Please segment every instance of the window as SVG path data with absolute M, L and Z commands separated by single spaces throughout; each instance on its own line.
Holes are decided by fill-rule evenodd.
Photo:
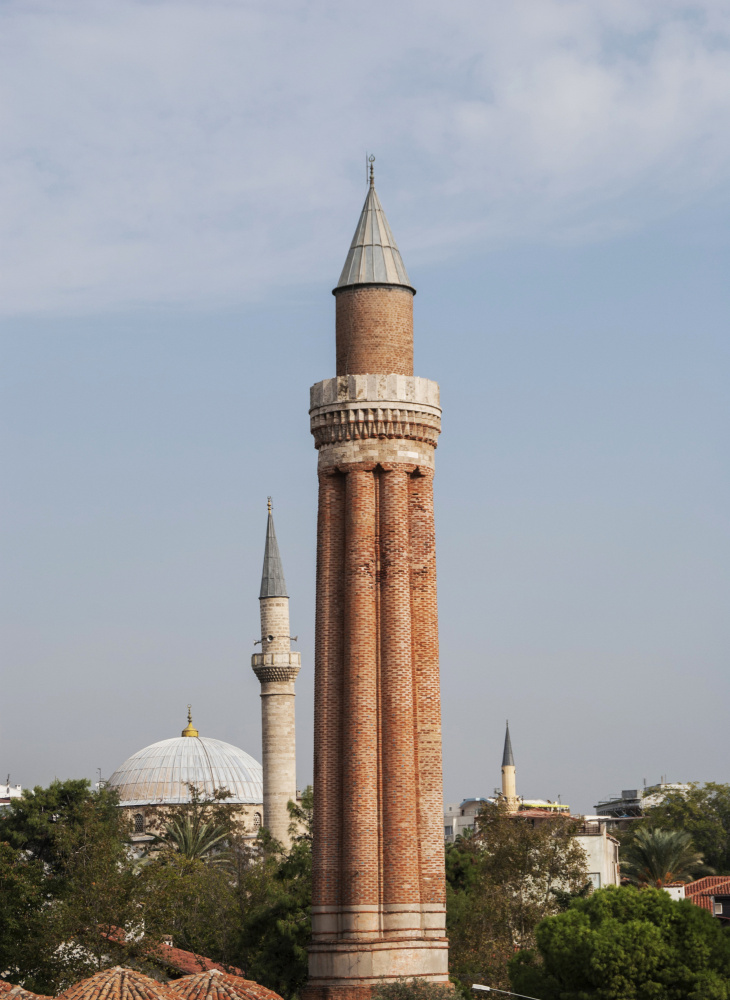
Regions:
M 445 836 L 452 836 L 453 834 L 453 826 L 445 826 Z
M 600 873 L 588 873 L 588 878 L 592 885 L 594 889 L 601 889 L 601 877 Z
M 261 828 L 262 823 L 262 817 L 260 813 L 256 812 L 253 818 L 253 825 L 255 829 Z
M 140 834 L 144 832 L 144 816 L 141 814 L 134 814 L 134 834 Z

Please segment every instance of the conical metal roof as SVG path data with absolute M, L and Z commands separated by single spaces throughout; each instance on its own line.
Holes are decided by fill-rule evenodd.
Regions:
M 335 290 L 357 284 L 388 284 L 404 286 L 414 291 L 378 196 L 371 176 L 370 185 L 346 261 Z
M 508 722 L 507 721 L 502 764 L 502 767 L 515 765 L 511 742 Z
M 269 503 L 269 508 L 262 578 L 259 598 L 276 597 L 288 597 L 282 564 L 275 532 L 272 510 Z

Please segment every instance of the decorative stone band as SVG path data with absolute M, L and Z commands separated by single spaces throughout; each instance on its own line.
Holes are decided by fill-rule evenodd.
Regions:
M 261 683 L 294 681 L 299 673 L 301 665 L 301 654 L 297 652 L 261 653 L 252 655 L 252 668 Z
M 401 452 L 391 446 L 385 449 L 382 458 L 392 461 L 414 459 L 432 465 L 432 451 L 436 447 L 441 428 L 441 413 L 438 383 L 418 377 L 394 374 L 380 375 L 340 375 L 316 384 L 310 390 L 310 420 L 316 448 L 320 450 L 320 465 L 379 458 L 380 449 L 372 447 L 376 441 L 389 442 L 408 441 L 417 442 L 415 451 Z M 321 449 L 330 453 L 323 456 Z

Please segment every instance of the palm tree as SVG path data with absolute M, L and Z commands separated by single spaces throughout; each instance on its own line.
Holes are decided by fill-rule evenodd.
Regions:
M 188 860 L 205 859 L 208 863 L 221 864 L 228 861 L 228 853 L 225 849 L 225 843 L 230 833 L 226 827 L 202 821 L 197 817 L 188 816 L 173 818 L 166 826 L 163 835 L 155 835 L 151 844 L 170 847 Z
M 621 872 L 631 883 L 640 887 L 648 886 L 659 888 L 674 882 L 684 883 L 693 880 L 701 869 L 703 875 L 711 871 L 704 865 L 703 855 L 695 850 L 690 834 L 684 831 L 656 828 L 640 828 L 622 851 Z

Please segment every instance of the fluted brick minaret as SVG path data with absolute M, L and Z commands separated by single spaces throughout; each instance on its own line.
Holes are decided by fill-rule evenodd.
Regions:
M 314 385 L 311 391 L 311 428 L 320 457 L 316 612 L 313 909 L 307 1000 L 366 997 L 379 982 L 414 976 L 437 982 L 447 982 L 440 708 L 433 494 L 434 456 L 441 418 L 438 384 L 413 375 L 412 287 L 370 177 L 370 188 L 340 281 L 336 290 L 337 376 Z
M 262 713 L 263 822 L 272 836 L 286 847 L 290 846 L 288 802 L 296 800 L 295 703 L 295 681 L 301 665 L 300 654 L 290 649 L 289 601 L 275 532 L 271 503 L 269 499 L 266 541 L 260 595 L 261 639 L 262 652 L 252 655 L 252 667 L 261 685 Z

